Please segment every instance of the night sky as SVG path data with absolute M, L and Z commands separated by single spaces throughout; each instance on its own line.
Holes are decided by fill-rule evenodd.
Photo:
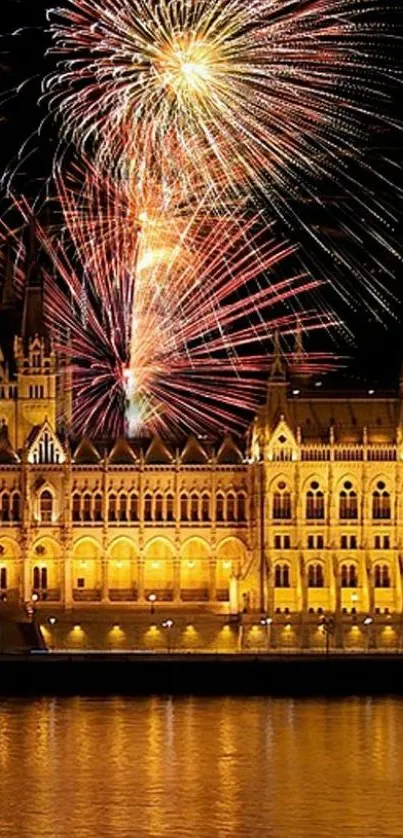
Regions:
M 43 194 L 50 171 L 57 133 L 51 121 L 47 119 L 39 137 L 37 127 L 46 116 L 46 108 L 38 103 L 43 76 L 52 68 L 52 59 L 44 56 L 48 41 L 44 31 L 47 0 L 2 0 L 0 25 L 3 36 L 0 41 L 0 90 L 4 94 L 0 110 L 0 170 L 19 170 L 13 182 L 13 188 L 30 196 Z M 346 304 L 329 288 L 326 292 L 329 306 L 333 306 L 355 338 L 349 340 L 341 330 L 331 338 L 321 338 L 318 346 L 348 357 L 345 372 L 334 375 L 334 385 L 362 389 L 370 384 L 383 389 L 396 385 L 403 354 L 403 289 L 402 278 L 403 266 L 397 257 L 383 251 L 377 255 L 390 274 L 380 271 L 378 277 L 384 285 L 391 313 L 385 313 L 380 305 L 371 302 L 373 312 L 369 311 L 368 299 L 357 281 L 350 277 L 345 280 L 355 303 L 355 312 L 351 303 Z M 401 187 L 401 132 L 397 129 L 374 131 L 367 153 L 368 161 L 375 171 L 382 171 Z M 327 199 L 329 208 L 327 215 L 318 207 L 303 207 L 308 224 L 315 226 L 325 225 L 340 240 L 341 231 L 338 227 L 338 196 L 335 184 L 323 184 L 323 193 Z M 400 223 L 393 235 L 398 250 L 403 254 L 401 195 L 396 187 L 386 197 L 386 202 L 400 216 Z M 397 117 L 401 91 L 398 86 L 391 93 L 390 114 Z M 312 244 L 295 235 L 302 251 L 306 251 L 306 263 L 310 265 Z M 8 202 L 4 190 L 0 197 L 1 212 L 7 212 Z M 293 240 L 294 231 L 278 229 L 278 235 Z M 7 34 L 20 27 L 24 30 L 17 36 L 12 38 Z M 17 160 L 18 150 L 24 145 L 25 153 L 21 160 Z M 365 259 L 365 248 L 355 257 Z M 322 259 L 320 268 L 326 271 L 327 265 Z M 395 16 L 392 24 L 403 22 Z M 16 90 L 22 83 L 22 88 L 17 96 Z M 363 229 L 368 223 L 364 217 Z M 374 189 L 378 188 L 375 178 Z

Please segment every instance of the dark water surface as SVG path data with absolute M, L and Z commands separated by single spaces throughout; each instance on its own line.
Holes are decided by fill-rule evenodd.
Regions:
M 403 838 L 403 700 L 395 699 L 306 700 L 250 698 L 45 699 L 0 700 L 0 838 L 138 838 L 233 838 L 310 838 L 317 835 L 321 838 Z

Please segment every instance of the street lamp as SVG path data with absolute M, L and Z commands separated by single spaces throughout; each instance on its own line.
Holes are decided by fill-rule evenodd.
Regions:
M 266 647 L 268 651 L 270 647 L 270 634 L 271 630 L 270 628 L 273 622 L 272 618 L 264 615 L 260 618 L 260 625 L 264 627 L 265 628 L 266 636 Z
M 172 629 L 174 625 L 174 621 L 170 618 L 169 618 L 162 622 L 162 627 L 167 629 L 167 651 L 170 652 L 171 650 L 171 629 Z
M 325 637 L 325 646 L 326 656 L 330 655 L 329 654 L 330 646 L 330 638 L 333 634 L 335 630 L 335 621 L 333 616 L 323 616 L 320 621 L 319 625 L 322 626 Z
M 370 637 L 370 628 L 373 622 L 373 618 L 369 615 L 368 614 L 364 620 L 364 625 L 366 628 L 366 648 L 367 652 L 369 651 Z
M 155 612 L 155 603 L 157 599 L 157 595 L 155 593 L 151 593 L 148 597 L 148 599 L 151 604 L 151 608 L 150 610 L 151 614 L 154 614 Z

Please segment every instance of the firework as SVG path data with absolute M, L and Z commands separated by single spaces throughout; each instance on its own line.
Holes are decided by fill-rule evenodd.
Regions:
M 144 430 L 170 434 L 180 429 L 190 431 L 241 429 L 245 420 L 256 408 L 265 386 L 265 378 L 271 362 L 271 345 L 276 331 L 291 343 L 298 327 L 305 332 L 332 326 L 333 317 L 302 310 L 302 295 L 311 293 L 319 282 L 300 274 L 286 279 L 275 278 L 278 267 L 290 254 L 291 248 L 273 242 L 267 229 L 259 229 L 258 218 L 242 222 L 229 216 L 218 220 L 209 228 L 190 236 L 191 259 L 183 259 L 181 254 L 157 261 L 159 270 L 144 268 L 117 256 L 113 262 L 96 241 L 89 239 L 84 250 L 78 249 L 73 263 L 61 238 L 55 239 L 38 225 L 38 236 L 51 262 L 51 268 L 45 269 L 47 315 L 55 335 L 61 330 L 70 334 L 69 351 L 74 381 L 75 433 L 121 434 L 125 415 L 126 429 L 132 436 Z M 303 357 L 304 372 L 328 369 L 335 362 L 324 354 Z M 289 351 L 289 363 L 301 365 L 301 359 Z M 21 210 L 27 219 L 30 209 L 20 203 Z

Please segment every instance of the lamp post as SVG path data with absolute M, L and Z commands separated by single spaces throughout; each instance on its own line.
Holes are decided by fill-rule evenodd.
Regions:
M 150 613 L 153 614 L 155 613 L 155 603 L 157 599 L 157 597 L 155 593 L 151 593 L 148 597 L 148 599 L 151 604 Z
M 364 625 L 366 628 L 366 649 L 367 653 L 369 651 L 371 626 L 373 622 L 372 616 L 368 615 L 364 620 Z
M 168 618 L 162 623 L 162 627 L 166 629 L 167 631 L 167 651 L 170 652 L 172 648 L 171 643 L 171 632 L 174 626 L 174 621 L 170 618 Z
M 323 631 L 325 635 L 325 651 L 327 657 L 329 655 L 330 647 L 330 637 L 334 634 L 335 628 L 335 621 L 334 617 L 330 615 L 331 616 L 323 616 L 319 624 L 323 627 Z
M 266 636 L 266 651 L 270 650 L 271 632 L 271 626 L 273 621 L 272 618 L 264 615 L 263 614 L 260 620 L 260 625 L 265 628 Z

